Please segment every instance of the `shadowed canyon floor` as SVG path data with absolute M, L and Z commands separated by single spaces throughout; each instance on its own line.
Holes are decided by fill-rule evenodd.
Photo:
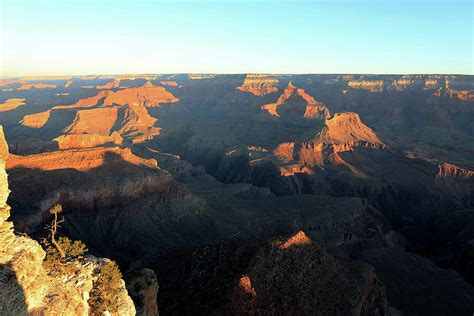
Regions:
M 65 219 L 60 234 L 83 241 L 94 254 L 118 261 L 139 314 L 186 314 L 271 315 L 276 314 L 333 315 L 472 315 L 474 292 L 474 82 L 473 76 L 435 75 L 231 75 L 169 74 L 80 77 L 6 80 L 0 83 L 0 118 L 11 153 L 6 162 L 10 193 L 8 201 L 16 230 L 39 240 L 49 219 L 49 208 L 61 202 Z

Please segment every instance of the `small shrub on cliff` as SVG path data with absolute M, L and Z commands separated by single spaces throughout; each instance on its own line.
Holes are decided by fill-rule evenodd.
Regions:
M 67 267 L 71 260 L 80 259 L 84 256 L 88 250 L 86 246 L 82 241 L 76 240 L 73 241 L 66 237 L 60 237 L 57 241 L 57 243 L 64 253 L 64 258 L 58 250 L 57 247 L 49 244 L 47 244 L 45 249 L 46 255 L 43 264 L 45 268 L 51 272 L 56 273 L 67 272 Z
M 102 315 L 106 310 L 112 313 L 117 312 L 116 307 L 117 297 L 120 291 L 122 275 L 117 265 L 114 261 L 107 261 L 102 265 L 98 278 L 94 283 L 93 288 L 90 293 L 90 298 L 88 302 L 91 309 L 91 315 Z
M 80 259 L 88 250 L 85 244 L 81 241 L 73 241 L 66 237 L 60 237 L 57 239 L 56 235 L 61 223 L 65 221 L 64 216 L 60 219 L 58 218 L 58 214 L 62 213 L 63 209 L 61 204 L 55 204 L 50 210 L 50 214 L 52 214 L 53 218 L 50 224 L 46 225 L 46 228 L 48 232 L 48 237 L 43 239 L 43 244 L 45 248 L 46 255 L 43 264 L 46 269 L 51 273 L 64 273 L 73 272 L 74 264 L 71 263 L 72 259 Z

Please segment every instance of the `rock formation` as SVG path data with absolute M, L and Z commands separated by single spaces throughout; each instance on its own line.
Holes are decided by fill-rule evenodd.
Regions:
M 211 79 L 215 77 L 217 75 L 213 74 L 199 74 L 195 73 L 197 74 L 188 74 L 188 78 L 192 80 L 209 79 Z
M 393 81 L 391 85 L 391 88 L 398 91 L 404 91 L 414 83 L 414 80 L 409 78 L 401 78 Z
M 438 85 L 438 80 L 436 79 L 426 79 L 424 83 L 424 89 L 435 89 Z
M 152 270 L 144 268 L 137 268 L 127 272 L 126 278 L 127 284 L 127 289 L 135 304 L 137 312 L 137 316 L 158 316 L 159 314 L 157 303 L 157 297 L 159 288 L 157 278 L 155 272 Z
M 286 163 L 279 168 L 282 175 L 292 175 L 299 172 L 309 174 L 312 172 L 305 167 L 312 167 L 317 166 L 321 168 L 327 164 L 340 164 L 347 165 L 338 153 L 352 150 L 359 147 L 366 148 L 383 149 L 387 147 L 372 130 L 362 122 L 356 113 L 343 112 L 345 113 L 336 113 L 333 118 L 326 120 L 323 128 L 317 134 L 313 140 L 297 144 L 292 142 L 279 144 L 273 153 L 281 162 Z M 300 164 L 287 164 L 293 161 Z M 357 170 L 353 169 L 354 173 Z
M 26 80 L 22 79 L 9 79 L 5 80 L 0 80 L 0 87 L 2 87 L 9 86 L 15 84 L 22 84 L 26 83 Z
M 160 81 L 160 84 L 173 87 L 179 87 L 179 84 L 175 81 Z
M 73 80 L 69 80 L 65 83 L 64 88 L 66 88 L 66 89 L 72 86 L 73 82 Z
M 361 80 L 351 80 L 347 82 L 348 86 L 354 89 L 361 89 L 368 90 L 371 92 L 382 92 L 384 87 L 384 81 L 380 80 L 375 81 Z
M 98 108 L 82 110 L 77 111 L 74 120 L 71 125 L 67 126 L 64 130 L 66 134 L 70 134 L 95 133 L 100 135 L 109 136 L 118 118 L 118 107 L 105 107 L 103 108 Z
M 69 108 L 71 107 L 75 108 L 79 108 L 92 107 L 98 105 L 104 98 L 108 96 L 110 92 L 108 91 L 100 91 L 97 95 L 79 100 L 71 106 L 63 106 L 55 107 L 52 109 Z
M 262 106 L 262 110 L 266 110 L 270 114 L 274 116 L 280 117 L 279 110 L 281 108 L 287 108 L 288 111 L 296 110 L 297 107 L 303 106 L 304 110 L 303 118 L 314 119 L 326 119 L 330 117 L 330 113 L 326 106 L 322 103 L 316 101 L 313 97 L 308 94 L 302 89 L 296 87 L 290 82 L 284 90 L 278 99 L 276 103 L 266 104 Z
M 19 98 L 12 98 L 14 99 L 9 99 L 4 102 L 5 103 L 0 104 L 0 112 L 4 112 L 13 110 L 24 104 L 25 99 Z
M 104 106 L 113 105 L 115 104 L 120 105 L 140 106 L 151 107 L 159 107 L 163 103 L 174 103 L 179 101 L 179 99 L 169 92 L 163 87 L 159 86 L 154 86 L 148 81 L 144 86 L 136 88 L 129 88 L 113 92 L 110 92 L 104 101 Z
M 283 242 L 278 242 L 276 243 L 279 249 L 287 249 L 291 247 L 299 246 L 304 245 L 308 245 L 312 243 L 311 239 L 302 231 L 300 231 L 294 235 L 287 240 Z
M 377 278 L 373 268 L 367 265 L 334 258 L 318 245 L 312 245 L 310 239 L 302 231 L 286 241 L 278 241 L 275 246 L 264 246 L 258 253 L 256 261 L 240 280 L 233 293 L 230 309 L 234 315 L 283 314 L 294 314 L 308 315 L 312 314 L 323 315 L 384 315 L 387 311 L 387 304 L 383 285 Z
M 26 115 L 23 118 L 19 123 L 27 127 L 34 128 L 41 128 L 47 123 L 50 116 L 51 115 L 51 111 L 49 109 L 49 111 L 38 113 Z
M 44 315 L 62 314 L 67 315 L 89 315 L 90 307 L 88 301 L 95 282 L 100 276 L 101 268 L 108 259 L 102 259 L 91 256 L 68 263 L 70 270 L 69 275 L 59 275 L 51 273 L 43 264 L 45 252 L 37 242 L 26 236 L 15 235 L 13 224 L 8 221 L 10 213 L 10 207 L 5 203 L 8 196 L 8 186 L 6 182 L 5 161 L 8 154 L 8 149 L 0 126 L 0 284 L 0 313 L 6 315 L 23 315 L 27 314 Z M 135 315 L 135 307 L 125 288 L 125 284 L 122 280 L 120 286 L 116 291 L 117 295 L 112 315 Z
M 120 88 L 120 79 L 114 79 L 114 80 L 103 85 L 98 85 L 97 84 L 96 89 L 109 89 Z
M 92 169 L 97 168 L 103 165 L 109 165 L 115 162 L 125 162 L 132 165 L 141 166 L 152 169 L 158 169 L 156 160 L 152 159 L 143 159 L 133 154 L 129 148 L 123 149 L 116 147 L 101 147 L 78 150 L 73 149 L 69 150 L 52 152 L 26 156 L 10 155 L 7 161 L 7 170 L 18 168 L 38 169 L 45 171 L 51 170 L 74 169 L 80 171 L 88 171 Z
M 123 118 L 120 127 L 118 131 L 124 138 L 129 139 L 134 143 L 140 143 L 152 139 L 160 134 L 160 128 L 154 126 L 157 121 L 158 120 L 150 116 L 146 108 L 139 106 L 129 106 L 124 109 Z
M 146 107 L 158 107 L 163 103 L 172 103 L 180 101 L 163 87 L 154 86 L 149 82 L 138 88 L 129 88 L 117 91 L 103 90 L 94 96 L 79 100 L 73 104 L 56 106 L 47 111 L 34 114 L 25 115 L 19 124 L 36 129 L 45 127 L 53 116 L 69 116 L 71 112 L 75 117 L 69 125 L 64 124 L 64 120 L 56 120 L 58 124 L 63 124 L 63 136 L 83 134 L 96 134 L 103 137 L 102 141 L 95 136 L 75 136 L 74 141 L 71 137 L 67 140 L 75 142 L 75 146 L 83 143 L 88 147 L 95 143 L 101 145 L 109 142 L 114 132 L 118 133 L 121 137 L 133 143 L 140 143 L 152 139 L 160 134 L 160 129 L 154 126 L 158 120 L 149 115 Z M 117 136 L 113 136 L 113 141 L 117 144 Z M 66 138 L 56 138 L 64 143 Z M 66 145 L 65 148 L 73 148 Z M 77 142 L 80 137 L 81 141 Z
M 114 132 L 109 136 L 104 136 L 99 134 L 93 133 L 78 134 L 62 135 L 52 140 L 58 143 L 58 148 L 61 150 L 75 149 L 86 148 L 98 147 L 106 145 L 122 145 L 123 139 L 118 132 Z
M 445 95 L 451 98 L 456 98 L 463 101 L 473 101 L 474 99 L 474 92 L 470 90 L 461 90 L 461 91 L 449 88 L 446 92 Z
M 334 117 L 325 121 L 325 126 L 319 134 L 318 136 L 322 143 L 340 145 L 349 145 L 351 146 L 360 143 L 366 143 L 375 146 L 382 146 L 384 145 L 373 131 L 371 128 L 362 123 L 358 114 L 349 112 L 342 113 L 336 113 Z
M 255 315 L 313 315 L 384 315 L 388 309 L 384 287 L 377 277 L 373 268 L 367 264 L 333 257 L 319 242 L 313 241 L 304 232 L 292 236 L 257 240 L 253 239 L 243 240 L 234 239 L 221 241 L 192 251 L 189 269 L 179 274 L 178 284 L 174 287 L 168 287 L 169 291 L 175 291 L 174 296 L 168 298 L 168 309 L 171 302 L 174 312 L 181 314 L 189 314 L 198 303 L 201 312 L 208 314 Z M 186 295 L 188 302 L 193 304 L 179 304 L 177 295 Z M 160 286 L 160 295 L 167 295 L 164 288 Z M 285 244 L 291 245 L 285 248 L 279 247 Z M 176 269 L 181 268 L 181 264 L 177 263 Z M 304 241 L 299 240 L 304 234 Z M 174 271 L 170 266 L 168 271 Z M 176 257 L 183 259 L 188 257 Z
M 279 80 L 270 76 L 262 75 L 254 74 L 256 75 L 248 74 L 244 80 L 241 86 L 237 87 L 236 89 L 254 94 L 256 96 L 264 96 L 278 91 L 277 85 Z
M 5 139 L 3 131 L 3 127 L 0 126 L 0 209 L 8 210 L 8 206 L 6 204 L 8 198 L 9 192 L 7 175 L 5 166 L 8 155 L 8 146 Z
M 28 90 L 33 88 L 37 89 L 56 88 L 56 85 L 51 84 L 37 83 L 24 83 L 26 84 L 22 84 L 17 90 Z
M 438 168 L 435 180 L 436 185 L 446 192 L 449 192 L 455 195 L 460 196 L 468 197 L 473 195 L 474 191 L 474 171 L 462 168 L 450 163 L 439 163 Z

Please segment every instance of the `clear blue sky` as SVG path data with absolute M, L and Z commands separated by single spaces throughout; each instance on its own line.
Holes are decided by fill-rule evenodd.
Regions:
M 0 0 L 0 54 L 1 59 L 0 76 L 72 74 L 157 73 L 196 72 L 219 73 L 243 73 L 254 72 L 277 73 L 456 73 L 473 74 L 473 0 L 414 0 L 278 1 L 107 1 L 94 0 L 46 1 Z

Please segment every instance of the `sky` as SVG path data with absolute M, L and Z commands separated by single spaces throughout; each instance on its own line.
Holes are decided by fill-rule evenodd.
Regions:
M 219 1 L 163 1 L 39 0 L 0 0 L 0 77 L 11 77 L 31 75 L 59 75 L 149 73 L 386 73 L 390 74 L 433 73 L 474 74 L 473 38 L 473 0 L 347 0 L 305 1 L 301 0 Z

